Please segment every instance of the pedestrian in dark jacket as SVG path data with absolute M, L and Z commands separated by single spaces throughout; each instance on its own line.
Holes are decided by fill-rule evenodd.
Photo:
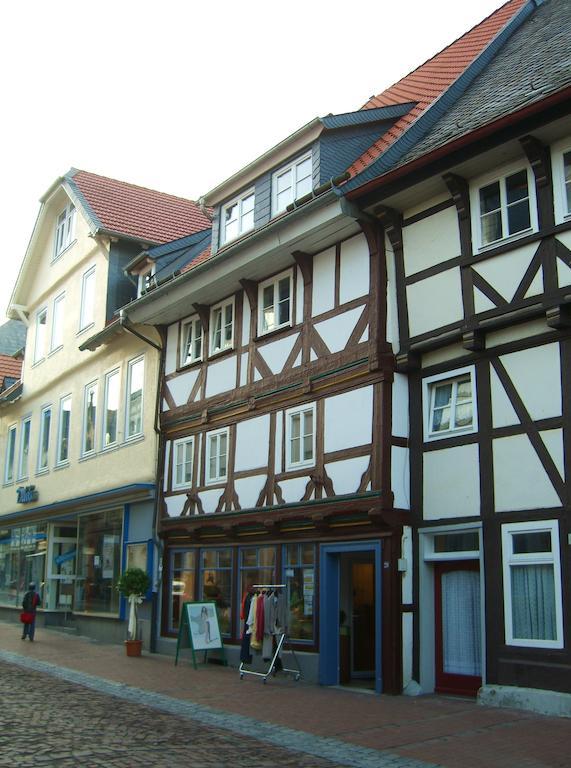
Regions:
M 23 629 L 22 640 L 25 640 L 28 635 L 30 641 L 34 641 L 35 626 L 36 612 L 37 608 L 40 604 L 40 598 L 36 591 L 36 586 L 34 582 L 29 582 L 28 591 L 25 593 L 22 604 L 23 611 L 30 614 L 33 617 L 31 622 L 25 623 L 23 625 Z

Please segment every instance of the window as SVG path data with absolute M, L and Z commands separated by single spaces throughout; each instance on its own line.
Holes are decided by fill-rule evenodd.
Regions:
M 312 191 L 312 158 L 310 152 L 275 172 L 272 177 L 272 216 L 284 211 L 289 204 Z
M 138 279 L 137 297 L 141 297 L 155 282 L 153 279 L 156 273 L 156 264 L 151 264 L 143 273 L 139 274 Z
M 284 578 L 289 609 L 288 635 L 290 639 L 306 641 L 312 641 L 314 637 L 315 568 L 315 546 L 310 543 L 284 545 Z
M 77 529 L 77 575 L 75 581 L 75 591 L 74 610 L 78 612 L 93 613 L 105 613 L 119 615 L 119 594 L 114 587 L 120 575 L 121 555 L 122 549 L 121 544 L 123 525 L 123 516 L 121 510 L 110 510 L 101 513 L 80 516 Z
M 183 604 L 195 600 L 196 550 L 170 551 L 169 588 L 170 602 L 168 618 L 168 630 L 172 632 L 178 631 Z
M 571 214 L 571 150 L 570 150 L 562 154 L 563 175 L 564 197 L 563 195 L 564 205 L 565 214 Z
M 276 576 L 276 546 L 253 546 L 240 548 L 239 571 L 239 589 L 240 601 L 242 602 L 246 593 L 253 585 L 272 584 L 277 583 Z
M 173 462 L 173 481 L 172 483 L 173 489 L 188 488 L 192 483 L 193 458 L 194 444 L 194 438 L 190 437 L 174 441 L 173 448 L 174 455 Z
M 144 358 L 139 358 L 130 362 L 129 361 L 127 383 L 126 431 L 126 440 L 141 435 L 143 431 L 143 424 L 142 420 L 143 412 L 143 389 L 144 367 Z
M 210 353 L 214 354 L 233 347 L 234 298 L 214 306 L 211 310 L 210 323 Z
M 227 479 L 227 469 L 229 434 L 228 428 L 209 433 L 206 442 L 206 481 L 208 484 L 222 482 Z
M 103 447 L 106 448 L 116 444 L 118 437 L 117 433 L 120 377 L 118 369 L 106 374 L 105 383 L 103 430 Z
M 89 271 L 84 274 L 82 280 L 81 308 L 80 309 L 80 330 L 82 330 L 90 325 L 94 322 L 95 296 L 95 267 L 92 267 Z
M 50 430 L 51 426 L 51 407 L 47 406 L 42 409 L 40 419 L 40 434 L 39 441 L 38 464 L 38 473 L 48 469 L 49 457 Z
M 506 643 L 510 645 L 563 648 L 560 557 L 558 523 L 554 520 L 508 524 L 502 526 L 502 543 L 504 587 L 505 627 Z
M 552 165 L 554 193 L 554 201 L 555 223 L 562 223 L 569 220 L 571 216 L 571 147 L 567 140 L 566 144 L 559 143 L 553 146 Z
M 54 259 L 58 257 L 70 244 L 74 238 L 75 216 L 75 209 L 72 203 L 69 203 L 63 211 L 58 217 L 56 225 L 54 252 Z
M 96 409 L 97 411 L 97 383 L 95 382 L 85 386 L 84 399 L 83 426 L 83 437 L 82 454 L 87 455 L 93 453 L 95 449 Z
M 475 371 L 473 367 L 457 370 L 453 375 L 447 373 L 424 379 L 425 430 L 425 440 L 436 439 L 466 433 L 474 432 L 477 428 L 475 392 Z
M 263 334 L 285 326 L 291 325 L 292 309 L 292 273 L 289 271 L 260 284 L 259 289 L 259 333 Z
M 59 415 L 59 420 L 56 464 L 63 464 L 69 462 L 69 448 L 71 417 L 71 396 L 66 396 L 60 400 Z
M 199 317 L 194 317 L 182 323 L 181 356 L 180 364 L 183 366 L 202 360 L 202 339 L 203 341 L 202 326 Z
M 244 233 L 248 231 L 254 227 L 254 216 L 255 194 L 253 188 L 247 192 L 223 206 L 221 213 L 221 242 L 224 244 Z
M 22 421 L 22 427 L 20 449 L 18 473 L 18 478 L 23 479 L 28 477 L 29 469 L 29 456 L 30 442 L 31 418 L 27 418 Z
M 35 331 L 34 357 L 32 362 L 36 363 L 45 357 L 45 351 L 47 320 L 47 309 L 45 308 L 38 312 L 36 316 Z
M 200 599 L 215 602 L 219 621 L 220 630 L 222 634 L 230 635 L 231 629 L 232 579 L 232 548 L 222 548 L 220 549 L 203 549 L 201 555 L 201 590 Z
M 478 233 L 480 247 L 485 247 L 509 237 L 537 229 L 537 216 L 535 200 L 535 190 L 528 168 L 519 169 L 500 178 L 490 179 L 489 183 L 477 184 L 472 194 L 472 205 L 474 210 L 473 231 Z
M 4 483 L 12 483 L 14 480 L 14 467 L 17 429 L 16 425 L 12 425 L 8 431 L 6 445 L 6 449 L 4 473 Z
M 63 345 L 63 315 L 65 294 L 61 294 L 54 299 L 53 306 L 52 323 L 50 351 L 53 351 Z
M 294 469 L 305 466 L 312 466 L 315 462 L 315 420 L 315 404 L 301 408 L 291 409 L 286 412 L 286 469 Z

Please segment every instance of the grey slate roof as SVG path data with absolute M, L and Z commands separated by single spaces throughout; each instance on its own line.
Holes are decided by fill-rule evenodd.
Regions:
M 26 338 L 26 327 L 21 321 L 15 320 L 9 320 L 0 326 L 0 354 L 3 354 L 12 356 L 25 347 Z
M 547 0 L 536 11 L 506 43 L 490 64 L 476 79 L 466 92 L 435 125 L 427 135 L 420 141 L 398 162 L 399 167 L 451 141 L 461 137 L 491 122 L 540 100 L 551 94 L 571 85 L 571 0 Z

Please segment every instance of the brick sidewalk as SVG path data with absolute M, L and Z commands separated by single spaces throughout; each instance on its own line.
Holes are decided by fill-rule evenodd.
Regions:
M 39 628 L 35 643 L 21 642 L 19 625 L 0 622 L 0 659 L 58 676 L 109 693 L 175 713 L 187 713 L 188 718 L 243 733 L 277 744 L 294 745 L 302 751 L 326 757 L 344 765 L 372 765 L 405 768 L 409 766 L 438 765 L 447 768 L 516 768 L 547 768 L 569 766 L 568 747 L 571 736 L 571 721 L 519 711 L 485 708 L 469 700 L 432 696 L 414 698 L 381 696 L 316 686 L 278 677 L 263 685 L 259 678 L 240 679 L 237 670 L 210 665 L 193 670 L 187 653 L 176 668 L 172 657 L 145 654 L 140 658 L 127 658 L 121 646 L 101 644 Z

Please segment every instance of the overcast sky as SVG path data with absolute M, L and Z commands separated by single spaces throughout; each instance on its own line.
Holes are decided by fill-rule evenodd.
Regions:
M 39 210 L 38 200 L 55 179 L 74 167 L 185 197 L 195 199 L 316 116 L 351 111 L 422 63 L 499 7 L 502 0 L 401 0 L 395 3 L 381 0 L 290 0 L 286 3 L 256 0 L 206 3 L 178 0 L 100 0 L 93 2 L 32 0 L 27 3 L 4 3 L 1 12 L 0 53 L 2 128 L 0 147 L 3 276 L 0 282 L 0 319 L 1 323 Z

